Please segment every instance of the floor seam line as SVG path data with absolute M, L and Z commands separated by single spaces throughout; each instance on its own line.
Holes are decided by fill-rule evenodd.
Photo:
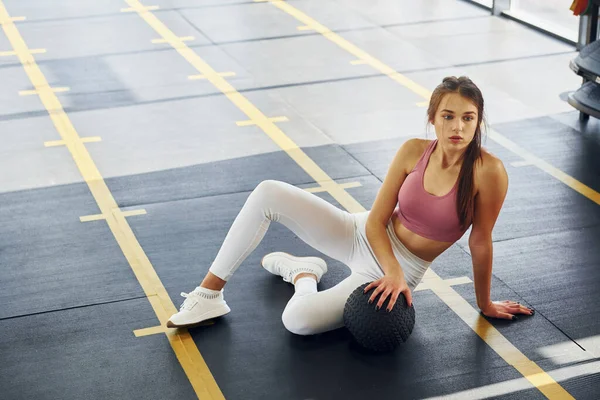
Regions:
M 13 316 L 0 318 L 0 322 L 8 320 L 28 317 L 33 316 L 42 315 L 52 313 L 72 310 L 90 307 L 102 305 L 111 304 L 129 301 L 131 300 L 146 299 L 148 296 L 140 296 L 124 299 L 102 302 L 82 305 L 69 307 L 58 309 L 44 311 L 28 314 L 17 315 Z

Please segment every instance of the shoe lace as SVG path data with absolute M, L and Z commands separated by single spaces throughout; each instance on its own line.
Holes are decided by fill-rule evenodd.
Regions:
M 191 292 L 192 293 L 187 293 L 181 292 L 181 296 L 185 298 L 184 302 L 180 305 L 180 310 L 191 310 L 198 302 L 198 297 L 197 293 Z

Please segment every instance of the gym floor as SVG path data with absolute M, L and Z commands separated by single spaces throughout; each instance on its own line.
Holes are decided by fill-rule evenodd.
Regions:
M 2 399 L 445 399 L 600 399 L 600 123 L 592 118 L 584 124 L 565 98 L 582 84 L 568 66 L 577 53 L 574 47 L 462 0 L 334 1 L 155 0 L 143 4 L 137 0 L 0 0 L 0 170 L 0 386 Z M 397 148 L 410 137 L 435 138 L 433 129 L 426 130 L 425 106 L 431 91 L 447 75 L 468 75 L 483 90 L 489 125 L 484 146 L 503 160 L 510 178 L 509 191 L 494 231 L 492 299 L 520 301 L 537 311 L 514 322 L 488 319 L 479 314 L 475 300 L 467 234 L 431 265 L 431 271 L 413 294 L 417 319 L 411 338 L 393 354 L 373 355 L 356 348 L 345 329 L 306 338 L 286 332 L 280 316 L 294 288 L 260 268 L 260 258 L 272 250 L 323 257 L 331 268 L 318 287 L 329 288 L 350 274 L 345 266 L 308 247 L 283 226 L 274 223 L 255 252 L 245 260 L 224 291 L 232 313 L 189 330 L 164 329 L 165 321 L 181 304 L 180 292 L 192 291 L 207 271 L 237 213 L 254 187 L 265 179 L 281 180 L 305 189 L 352 213 L 370 208 Z

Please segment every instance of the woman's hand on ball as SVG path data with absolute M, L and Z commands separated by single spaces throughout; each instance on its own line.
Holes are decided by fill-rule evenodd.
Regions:
M 378 280 L 372 282 L 364 288 L 365 293 L 374 288 L 375 288 L 369 299 L 369 303 L 372 303 L 381 292 L 381 295 L 377 304 L 377 309 L 380 309 L 389 295 L 390 299 L 388 304 L 387 311 L 391 311 L 395 304 L 401 292 L 404 294 L 409 306 L 412 306 L 412 297 L 410 289 L 401 273 L 394 273 L 388 274 Z
M 481 310 L 486 317 L 514 320 L 518 319 L 515 314 L 534 315 L 535 311 L 531 309 L 524 306 L 517 302 L 506 300 L 502 301 L 494 301 L 489 304 Z

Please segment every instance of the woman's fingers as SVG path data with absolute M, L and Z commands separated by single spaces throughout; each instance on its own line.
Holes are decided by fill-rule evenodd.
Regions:
M 387 311 L 390 312 L 394 307 L 401 292 L 399 290 L 395 290 L 391 295 L 390 300 L 388 304 Z
M 369 291 L 371 289 L 379 285 L 380 281 L 381 280 L 377 280 L 370 283 L 365 287 L 364 292 L 365 293 Z
M 535 313 L 536 312 L 532 309 L 524 306 L 520 306 L 519 313 L 529 315 L 534 315 Z
M 512 314 L 503 312 L 499 312 L 497 318 L 499 318 L 511 320 L 515 320 L 518 318 Z
M 483 314 L 489 317 L 503 319 L 512 320 L 516 320 L 519 318 L 515 314 L 534 315 L 536 310 L 533 310 L 516 302 L 506 300 L 504 301 L 494 302 L 495 306 L 492 310 L 489 310 L 487 314 Z
M 402 293 L 404 293 L 405 297 L 407 301 L 407 304 L 410 308 L 412 305 L 412 294 L 410 288 L 407 287 Z
M 384 290 L 385 288 L 384 289 L 383 285 L 378 285 L 374 290 L 372 294 L 369 299 L 369 303 L 371 303 L 377 298 L 378 294 Z
M 519 314 L 534 315 L 535 313 L 533 309 L 529 308 L 518 303 L 517 303 L 512 302 L 515 304 L 506 304 L 504 305 L 506 309 L 509 313 L 515 314 Z
M 369 298 L 368 303 L 372 303 L 379 297 L 376 305 L 377 309 L 383 308 L 383 304 L 389 296 L 389 301 L 386 310 L 391 311 L 396 303 L 400 293 L 404 293 L 406 299 L 409 306 L 412 306 L 412 295 L 410 289 L 405 285 L 397 286 L 384 282 L 383 279 L 379 279 L 379 280 L 372 282 L 364 288 L 365 293 L 374 288 L 374 289 Z
M 383 291 L 382 295 L 381 295 L 377 304 L 377 309 L 380 309 L 385 301 L 391 293 L 392 291 L 389 289 L 385 289 L 387 290 Z

